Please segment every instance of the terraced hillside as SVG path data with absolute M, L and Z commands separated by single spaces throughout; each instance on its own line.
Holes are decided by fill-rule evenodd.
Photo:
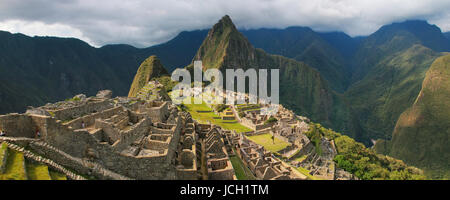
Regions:
M 210 122 L 214 124 L 218 125 L 224 128 L 225 129 L 234 131 L 239 132 L 237 133 L 252 131 L 249 128 L 241 124 L 235 120 L 225 120 L 223 119 L 218 115 L 203 101 L 202 104 L 184 104 L 184 107 L 187 111 L 191 113 L 193 119 L 198 120 L 196 121 L 207 123 L 205 122 Z M 194 99 L 192 99 L 192 102 L 194 102 Z
M 39 163 L 26 157 L 25 153 L 17 149 L 18 146 L 13 145 L 2 142 L 0 149 L 0 180 L 67 180 L 67 176 L 63 174 L 49 168 L 47 164 Z

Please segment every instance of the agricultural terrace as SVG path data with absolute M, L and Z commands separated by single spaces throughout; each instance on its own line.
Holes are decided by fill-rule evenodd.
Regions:
M 183 101 L 182 108 L 189 112 L 194 120 L 195 120 L 201 123 L 206 123 L 210 122 L 213 124 L 220 126 L 225 129 L 227 130 L 236 131 L 237 133 L 253 131 L 251 129 L 245 126 L 244 126 L 235 120 L 223 120 L 222 117 L 215 113 L 211 107 L 203 101 L 202 100 L 202 104 L 194 104 L 195 97 L 187 97 L 192 99 L 190 104 L 186 104 L 184 98 Z
M 261 145 L 267 150 L 274 153 L 275 152 L 277 152 L 291 145 L 290 143 L 283 141 L 275 137 L 273 141 L 272 136 L 272 135 L 268 133 L 266 134 L 264 134 L 252 136 L 248 136 L 248 139 L 260 145 Z

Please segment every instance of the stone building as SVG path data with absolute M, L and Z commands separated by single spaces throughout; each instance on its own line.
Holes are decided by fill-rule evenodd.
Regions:
M 273 154 L 266 150 L 261 146 L 249 140 L 242 134 L 238 134 L 234 135 L 229 135 L 229 140 L 237 151 L 236 153 L 243 162 L 246 167 L 248 167 L 253 174 L 257 179 L 266 180 L 295 180 L 300 178 L 294 174 L 291 167 L 283 163 L 280 159 L 276 158 Z
M 208 179 L 211 180 L 234 180 L 236 179 L 233 167 L 229 158 L 228 152 L 225 146 L 223 137 L 224 135 L 222 129 L 219 127 L 214 126 L 208 129 L 210 130 L 206 133 L 203 143 L 204 144 L 207 163 Z

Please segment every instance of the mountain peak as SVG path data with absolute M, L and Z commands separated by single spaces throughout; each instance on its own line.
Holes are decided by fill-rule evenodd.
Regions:
M 234 26 L 234 25 L 229 15 L 224 15 L 226 16 L 223 16 L 219 22 L 220 23 L 232 25 Z
M 395 36 L 400 34 L 407 39 L 410 44 L 419 43 L 436 51 L 441 52 L 446 51 L 450 51 L 450 43 L 441 31 L 441 29 L 435 25 L 430 24 L 426 21 L 422 20 L 409 20 L 402 22 L 398 22 L 383 26 L 376 33 L 372 34 L 377 37 L 382 41 L 391 40 Z
M 208 33 L 207 37 L 205 38 L 196 55 L 193 60 L 202 60 L 204 69 L 215 68 L 219 69 L 223 68 L 224 63 L 227 63 L 227 58 L 238 58 L 242 60 L 247 59 L 252 59 L 254 54 L 254 49 L 253 47 L 244 35 L 237 30 L 231 19 L 228 15 L 226 15 L 216 23 Z M 244 62 L 232 62 L 235 67 L 244 67 L 240 65 Z
M 140 65 L 132 83 L 128 96 L 130 97 L 134 97 L 142 87 L 144 87 L 148 82 L 154 78 L 156 78 L 160 77 L 164 75 L 168 75 L 167 71 L 161 63 L 160 59 L 157 56 L 153 55 L 143 61 L 141 65 Z
M 215 35 L 219 35 L 224 33 L 227 34 L 235 32 L 238 32 L 237 28 L 236 28 L 231 19 L 228 15 L 226 15 L 220 19 L 212 28 L 209 33 L 208 36 L 211 34 L 211 36 Z

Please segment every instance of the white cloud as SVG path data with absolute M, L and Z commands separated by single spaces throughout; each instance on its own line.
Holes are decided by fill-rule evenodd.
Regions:
M 95 46 L 99 46 L 88 38 L 83 35 L 82 31 L 63 24 L 46 24 L 42 22 L 36 21 L 38 22 L 32 22 L 17 20 L 7 20 L 9 21 L 0 22 L 0 30 L 7 30 L 13 33 L 20 33 L 32 36 L 54 36 L 80 39 L 90 44 Z
M 95 45 L 102 45 L 112 43 L 125 43 L 140 46 L 147 46 L 163 42 L 175 36 L 179 31 L 210 28 L 223 15 L 228 14 L 239 28 L 283 28 L 289 26 L 308 26 L 319 31 L 343 31 L 351 35 L 367 35 L 377 30 L 380 26 L 396 21 L 402 21 L 408 19 L 424 19 L 436 24 L 446 31 L 450 30 L 449 14 L 450 6 L 450 1 L 446 0 L 317 0 L 175 0 L 129 0 L 125 1 L 119 0 L 100 1 L 90 0 L 71 0 L 63 1 L 41 0 L 0 0 L 0 24 L 7 28 L 4 24 L 10 24 L 14 21 L 18 24 L 31 35 L 43 34 L 63 36 L 79 37 Z M 41 23 L 39 28 L 32 28 L 34 23 Z M 0 27 L 0 29 L 11 31 L 15 30 Z

